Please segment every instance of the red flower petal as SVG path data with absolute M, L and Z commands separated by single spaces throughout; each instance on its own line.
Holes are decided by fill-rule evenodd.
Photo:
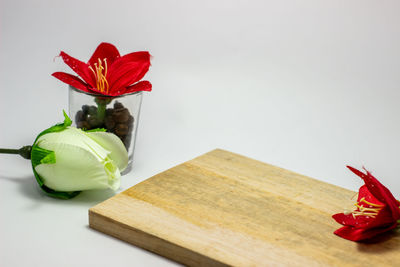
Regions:
M 79 77 L 67 73 L 61 72 L 56 72 L 51 75 L 58 79 L 65 83 L 66 83 L 82 91 L 92 93 L 89 89 L 87 84 L 82 81 Z
M 150 91 L 152 90 L 152 86 L 150 82 L 148 81 L 141 81 L 133 85 L 129 86 L 125 88 L 121 88 L 120 90 L 109 91 L 108 93 L 104 92 L 101 92 L 94 88 L 93 90 L 97 93 L 100 94 L 111 96 L 118 96 L 131 93 L 142 91 Z
M 137 51 L 139 52 L 135 52 L 127 54 L 121 57 L 114 61 L 114 62 L 110 68 L 109 74 L 113 76 L 113 71 L 119 71 L 119 68 L 123 65 L 127 64 L 128 63 L 139 63 L 146 64 L 150 65 L 150 58 L 151 56 L 149 52 L 145 51 Z
M 339 214 L 333 214 L 332 218 L 336 220 L 336 222 L 345 226 L 357 226 L 358 224 L 358 223 L 357 219 L 352 216 L 352 214 L 337 213 Z
M 118 94 L 113 94 L 107 93 L 104 91 L 100 91 L 99 89 L 95 88 L 89 88 L 90 91 L 91 89 L 91 93 L 98 94 L 98 95 L 111 96 L 117 96 L 122 95 L 122 93 Z
M 394 229 L 397 225 L 397 222 L 394 222 L 394 223 L 377 228 L 356 228 L 349 226 L 345 226 L 341 228 L 340 228 L 334 232 L 337 235 L 343 238 L 353 241 L 359 241 L 368 239 L 373 237 L 384 232 Z
M 391 211 L 393 220 L 397 220 L 400 219 L 400 213 L 399 204 L 397 201 L 388 189 L 383 185 L 373 176 L 367 170 L 365 174 L 354 168 L 350 166 L 347 166 L 351 171 L 363 179 L 370 192 L 381 202 L 387 204 Z
M 116 59 L 120 57 L 120 55 L 118 50 L 113 44 L 102 42 L 96 49 L 92 56 L 88 62 L 88 65 L 93 65 L 98 62 L 98 59 L 104 60 L 104 58 L 107 58 L 107 62 L 108 66 L 111 66 Z
M 141 91 L 151 91 L 152 89 L 152 84 L 148 81 L 141 81 L 133 85 L 127 87 L 125 93 L 129 93 Z
M 107 78 L 110 86 L 109 91 L 110 92 L 121 90 L 121 88 L 125 88 L 135 83 L 144 77 L 148 70 L 150 66 L 150 54 L 147 52 L 134 52 L 119 58 L 110 66 L 109 71 Z
M 93 75 L 89 69 L 89 66 L 85 63 L 66 54 L 65 52 L 61 51 L 60 55 L 65 63 L 76 73 L 88 84 L 92 87 L 95 87 L 95 82 L 93 78 Z

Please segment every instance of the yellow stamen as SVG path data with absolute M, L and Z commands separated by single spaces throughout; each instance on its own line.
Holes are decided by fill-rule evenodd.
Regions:
M 93 68 L 91 67 L 93 66 L 89 66 L 89 68 L 93 73 L 96 77 L 96 74 Z
M 356 205 L 356 209 L 351 213 L 354 219 L 357 216 L 365 216 L 374 218 L 377 216 L 384 206 L 385 205 L 383 205 L 372 203 L 368 201 L 363 197 L 364 198 L 361 198 L 359 202 L 354 204 L 355 207 Z M 362 205 L 363 203 L 367 204 L 369 207 Z
M 109 87 L 109 85 L 106 77 L 107 75 L 107 63 L 106 58 L 102 59 L 104 60 L 104 66 L 103 68 L 103 63 L 99 57 L 98 62 L 99 63 L 94 63 L 94 70 L 92 66 L 89 66 L 89 69 L 93 72 L 96 82 L 96 88 L 101 92 L 103 92 L 108 93 Z
M 381 208 L 385 206 L 383 205 L 381 205 L 369 202 L 370 201 L 365 200 L 364 196 L 360 201 L 361 202 L 363 202 L 371 206 L 376 207 L 381 207 Z
M 107 76 L 107 62 L 106 58 L 104 58 L 105 68 L 105 72 L 104 76 Z

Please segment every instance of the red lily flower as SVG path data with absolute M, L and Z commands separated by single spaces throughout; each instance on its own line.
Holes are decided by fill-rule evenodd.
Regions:
M 115 46 L 109 43 L 101 43 L 97 48 L 90 59 L 87 64 L 78 60 L 61 51 L 60 55 L 65 63 L 75 72 L 79 75 L 77 76 L 62 72 L 55 72 L 52 75 L 62 81 L 82 91 L 97 94 L 112 96 L 116 96 L 139 91 L 151 91 L 153 85 L 148 81 L 140 81 L 149 69 L 150 65 L 150 54 L 146 51 L 135 52 L 121 56 Z
M 355 205 L 356 209 L 351 212 L 339 213 L 332 216 L 336 221 L 344 226 L 334 232 L 334 233 L 343 238 L 353 241 L 359 241 L 371 238 L 377 235 L 395 228 L 397 225 L 400 218 L 400 202 L 395 199 L 389 190 L 378 181 L 371 173 L 366 170 L 366 174 L 354 168 L 347 166 L 351 171 L 363 179 L 365 183 L 359 190 L 357 202 Z

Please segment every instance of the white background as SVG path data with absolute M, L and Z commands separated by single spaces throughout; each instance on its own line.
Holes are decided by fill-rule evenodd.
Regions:
M 123 177 L 122 190 L 170 167 L 218 147 L 292 170 L 321 180 L 355 190 L 363 183 L 345 168 L 346 164 L 369 169 L 399 198 L 400 104 L 400 1 L 189 1 L 104 1 L 56 1 L 52 0 L 32 1 L 0 0 L 0 147 L 18 147 L 32 143 L 38 132 L 63 120 L 62 109 L 68 109 L 67 86 L 49 75 L 56 71 L 70 71 L 57 56 L 61 49 L 80 60 L 87 61 L 98 44 L 103 41 L 114 43 L 122 54 L 146 49 L 153 55 L 152 66 L 146 78 L 153 83 L 153 92 L 144 94 L 133 172 Z M 67 202 L 45 197 L 35 184 L 29 162 L 16 156 L 0 154 L 0 266 L 171 266 L 175 263 L 88 228 L 87 209 L 111 196 L 111 192 L 86 192 Z

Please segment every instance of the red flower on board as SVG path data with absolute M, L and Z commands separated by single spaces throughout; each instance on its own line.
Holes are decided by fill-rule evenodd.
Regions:
M 363 179 L 365 183 L 359 190 L 357 202 L 355 205 L 356 208 L 351 212 L 339 213 L 332 216 L 336 221 L 344 226 L 333 233 L 343 238 L 353 241 L 359 241 L 371 238 L 382 233 L 393 229 L 398 225 L 398 221 L 400 218 L 400 202 L 395 199 L 390 191 L 384 186 L 369 172 L 364 173 L 354 168 L 347 166 L 351 171 Z
M 51 75 L 76 88 L 85 92 L 111 96 L 117 96 L 139 91 L 151 91 L 153 85 L 148 81 L 140 81 L 147 72 L 150 66 L 150 56 L 149 52 L 145 51 L 134 52 L 120 57 L 119 52 L 115 46 L 109 43 L 101 43 L 97 48 L 87 63 L 78 60 L 61 51 L 60 55 L 64 61 L 78 76 L 62 72 L 56 72 Z

